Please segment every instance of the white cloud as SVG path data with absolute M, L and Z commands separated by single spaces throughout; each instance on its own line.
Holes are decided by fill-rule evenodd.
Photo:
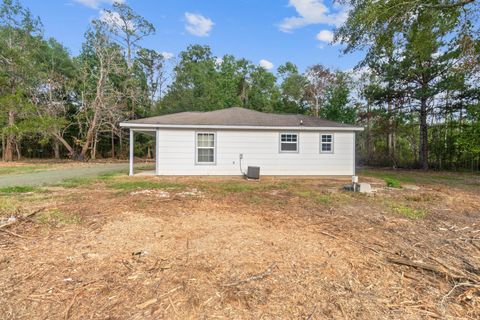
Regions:
M 259 65 L 263 68 L 267 70 L 269 70 L 273 69 L 274 65 L 273 63 L 267 60 L 263 59 L 259 61 Z
M 203 15 L 186 12 L 185 17 L 187 23 L 185 28 L 190 34 L 201 37 L 209 36 L 211 30 L 214 24 L 214 22 L 209 18 L 203 16 Z
M 331 7 L 336 11 L 332 13 L 332 10 L 324 4 L 324 0 L 289 0 L 289 6 L 294 7 L 298 14 L 297 16 L 285 18 L 279 26 L 279 29 L 284 32 L 291 32 L 295 29 L 314 24 L 323 24 L 335 26 L 337 27 L 343 24 L 346 20 L 349 11 L 344 7 L 337 5 Z
M 108 25 L 123 29 L 125 28 L 125 25 L 121 18 L 119 13 L 117 12 L 109 12 L 101 9 L 100 14 L 100 20 L 106 22 Z M 127 21 L 126 25 L 127 29 L 131 31 L 135 29 L 135 24 L 131 21 Z
M 319 41 L 327 43 L 332 43 L 334 38 L 334 35 L 332 31 L 328 30 L 321 30 L 317 35 L 316 37 Z
M 106 4 L 111 5 L 116 2 L 119 3 L 123 3 L 126 1 L 124 0 L 73 0 L 73 1 L 91 8 L 94 9 L 98 9 L 101 4 Z
M 174 54 L 170 52 L 161 52 L 161 54 L 165 60 L 169 60 L 173 58 L 174 56 Z

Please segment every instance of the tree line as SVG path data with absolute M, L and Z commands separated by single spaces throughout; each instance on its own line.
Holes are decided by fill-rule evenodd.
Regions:
M 356 69 L 348 71 L 332 70 L 318 63 L 301 73 L 293 62 L 283 63 L 274 73 L 245 59 L 229 55 L 216 57 L 208 46 L 190 45 L 174 59 L 141 45 L 143 39 L 155 34 L 155 26 L 123 3 L 116 3 L 99 18 L 91 22 L 85 35 L 80 53 L 74 57 L 56 39 L 47 39 L 43 34 L 41 21 L 16 0 L 3 0 L 0 9 L 0 114 L 3 161 L 11 161 L 25 157 L 67 157 L 80 160 L 110 157 L 126 158 L 128 134 L 118 126 L 124 120 L 184 111 L 207 111 L 236 106 L 267 112 L 282 113 L 301 113 L 366 127 L 356 140 L 360 164 L 389 166 L 451 169 L 470 168 L 478 170 L 480 158 L 479 55 L 478 31 L 468 16 L 477 9 L 475 1 L 456 2 L 448 1 L 348 1 L 351 8 L 347 22 L 336 32 L 336 41 L 344 43 L 345 53 L 363 48 L 367 54 Z M 137 154 L 148 155 L 152 142 L 142 137 L 143 143 L 136 144 Z

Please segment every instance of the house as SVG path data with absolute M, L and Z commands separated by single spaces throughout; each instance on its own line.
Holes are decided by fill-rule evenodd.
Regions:
M 184 112 L 123 122 L 119 125 L 130 129 L 130 175 L 133 175 L 134 143 L 134 133 L 153 133 L 156 138 L 156 175 L 240 175 L 246 172 L 248 166 L 259 166 L 262 175 L 355 175 L 355 134 L 363 128 L 304 115 L 272 114 L 236 107 L 207 112 Z

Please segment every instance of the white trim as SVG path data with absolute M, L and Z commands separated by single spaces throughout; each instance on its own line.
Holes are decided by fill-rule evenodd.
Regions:
M 160 130 L 157 129 L 155 132 L 156 132 L 155 137 L 155 174 L 158 175 L 159 175 L 160 171 L 160 159 L 159 155 L 160 149 Z
M 335 136 L 333 132 L 320 132 L 319 141 L 319 152 L 322 154 L 333 154 L 334 152 L 335 146 L 334 148 L 335 142 Z M 331 142 L 323 142 L 322 140 L 322 136 L 325 135 L 330 135 L 331 137 Z M 324 144 L 330 144 L 331 146 L 331 150 L 327 151 L 323 151 L 322 148 L 322 144 L 326 143 Z
M 217 137 L 216 132 L 212 131 L 196 131 L 195 134 L 195 165 L 210 165 L 214 166 L 216 165 L 217 145 Z M 214 140 L 214 144 L 213 148 L 214 156 L 213 162 L 199 162 L 198 159 L 198 149 L 212 149 L 212 147 L 198 147 L 197 141 L 199 133 L 200 134 L 213 134 Z
M 279 132 L 279 138 L 278 136 L 279 142 L 279 153 L 299 153 L 299 144 L 300 136 L 298 132 Z M 289 143 L 291 144 L 296 143 L 296 150 L 282 150 L 282 143 Z M 291 141 L 292 142 L 286 141 L 282 142 L 281 137 L 282 139 L 282 135 L 296 135 L 296 140 L 295 142 Z
M 180 125 L 158 124 L 150 124 L 134 123 L 122 122 L 119 127 L 134 128 L 140 128 L 144 129 L 153 128 L 153 129 L 157 128 L 186 129 L 210 129 L 253 130 L 262 130 L 285 131 L 329 131 L 362 131 L 365 129 L 362 127 L 309 127 L 299 126 L 293 127 L 277 126 L 248 126 L 226 125 Z
M 129 135 L 129 175 L 132 176 L 134 175 L 134 130 L 130 130 Z
M 353 176 L 357 175 L 356 174 L 356 135 L 357 134 L 353 133 Z

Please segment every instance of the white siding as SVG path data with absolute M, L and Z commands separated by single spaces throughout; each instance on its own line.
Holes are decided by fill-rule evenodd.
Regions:
M 242 168 L 245 173 L 247 166 L 259 166 L 261 175 L 354 175 L 354 132 L 325 132 L 334 134 L 334 153 L 320 153 L 320 132 L 306 131 L 298 132 L 299 144 L 299 153 L 279 153 L 279 131 L 249 130 L 216 130 L 216 154 L 216 165 L 195 165 L 195 130 L 169 129 L 159 129 L 158 154 L 158 174 L 163 175 L 240 175 L 239 153 L 243 153 Z M 201 130 L 205 132 L 209 130 Z

